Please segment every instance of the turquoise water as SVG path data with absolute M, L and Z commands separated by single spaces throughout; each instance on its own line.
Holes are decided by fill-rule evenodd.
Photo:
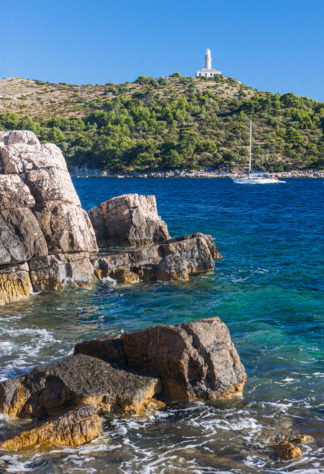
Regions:
M 324 472 L 323 414 L 324 370 L 323 315 L 324 247 L 323 242 L 324 180 L 287 180 L 286 184 L 243 186 L 224 179 L 74 179 L 75 186 L 86 209 L 114 196 L 128 192 L 156 194 L 159 213 L 168 224 L 171 235 L 176 236 L 198 231 L 212 234 L 224 259 L 216 262 L 215 271 L 195 278 L 189 282 L 142 284 L 131 287 L 117 287 L 108 282 L 98 283 L 92 291 L 70 289 L 54 294 L 35 295 L 29 301 L 0 308 L 0 378 L 4 379 L 24 372 L 35 365 L 61 357 L 71 352 L 76 341 L 113 333 L 138 329 L 161 323 L 175 323 L 217 315 L 227 324 L 248 376 L 242 400 L 219 403 L 174 404 L 164 411 L 145 417 L 132 416 L 107 422 L 103 438 L 77 449 L 65 449 L 0 456 L 0 472 L 26 472 L 191 473 L 261 473 L 284 472 L 313 473 Z M 302 458 L 296 461 L 278 462 L 272 455 L 269 447 L 277 437 L 281 438 L 298 432 L 311 434 L 316 441 L 305 448 Z M 3 416 L 0 420 L 0 436 L 11 430 L 11 422 Z

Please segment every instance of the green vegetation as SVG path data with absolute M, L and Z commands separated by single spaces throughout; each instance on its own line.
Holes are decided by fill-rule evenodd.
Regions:
M 324 168 L 324 142 L 323 138 L 324 116 L 324 104 L 305 97 L 297 97 L 291 93 L 282 95 L 256 91 L 230 78 L 219 76 L 213 79 L 182 77 L 176 72 L 171 77 L 158 79 L 141 76 L 135 82 L 117 85 L 109 83 L 104 86 L 91 86 L 100 88 L 100 93 L 87 102 L 81 97 L 76 85 L 56 84 L 34 81 L 35 87 L 51 87 L 50 92 L 70 89 L 74 91 L 64 103 L 69 106 L 69 114 L 45 118 L 43 114 L 24 115 L 26 108 L 13 112 L 10 107 L 0 113 L 0 130 L 21 129 L 34 131 L 42 142 L 55 142 L 60 146 L 70 166 L 77 165 L 116 171 L 145 170 L 224 168 L 231 169 L 246 168 L 248 156 L 249 117 L 253 117 L 253 145 L 255 169 L 280 171 L 293 169 Z

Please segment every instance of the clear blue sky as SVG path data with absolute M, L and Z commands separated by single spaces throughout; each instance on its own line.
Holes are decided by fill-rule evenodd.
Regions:
M 211 48 L 213 59 L 213 67 L 222 71 L 225 76 L 231 76 L 258 89 L 284 93 L 289 91 L 324 101 L 324 0 L 131 0 L 8 0 L 1 2 L 1 40 L 0 77 L 18 77 L 79 84 L 134 81 L 139 75 L 158 77 L 176 72 L 189 76 L 202 66 L 204 53 L 207 47 Z

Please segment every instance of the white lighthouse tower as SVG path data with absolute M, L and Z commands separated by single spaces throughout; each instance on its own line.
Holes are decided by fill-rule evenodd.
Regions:
M 211 67 L 211 60 L 212 60 L 211 56 L 211 52 L 209 48 L 207 48 L 205 56 L 205 69 L 209 70 L 213 69 Z
M 205 59 L 205 66 L 203 69 L 196 71 L 195 77 L 213 77 L 218 74 L 222 74 L 220 73 L 222 72 L 212 68 L 212 61 L 211 52 L 209 48 L 206 50 Z

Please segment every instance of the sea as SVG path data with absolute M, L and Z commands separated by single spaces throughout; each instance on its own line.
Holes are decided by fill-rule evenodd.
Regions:
M 187 282 L 167 282 L 141 283 L 131 286 L 119 286 L 109 279 L 99 282 L 90 290 L 68 288 L 58 293 L 35 294 L 29 300 L 0 308 L 0 380 L 23 374 L 35 366 L 57 360 L 71 353 L 76 342 L 123 332 L 139 330 L 153 325 L 178 323 L 218 315 L 226 324 L 248 375 L 242 398 L 230 401 L 173 403 L 164 410 L 142 416 L 129 415 L 105 420 L 103 436 L 89 444 L 76 448 L 57 448 L 0 454 L 0 472 L 73 473 L 196 473 L 324 473 L 324 397 L 324 341 L 323 336 L 324 304 L 324 180 L 287 179 L 285 184 L 239 185 L 228 179 L 148 179 L 81 178 L 73 180 L 84 208 L 88 209 L 112 197 L 126 193 L 155 194 L 160 215 L 166 222 L 173 237 L 196 232 L 211 234 L 223 258 L 217 261 L 214 271 L 192 278 Z M 302 457 L 292 461 L 280 461 L 274 457 L 271 447 L 274 442 L 299 433 L 310 434 L 315 441 L 303 447 Z M 7 436 L 15 422 L 0 414 L 0 437 Z

